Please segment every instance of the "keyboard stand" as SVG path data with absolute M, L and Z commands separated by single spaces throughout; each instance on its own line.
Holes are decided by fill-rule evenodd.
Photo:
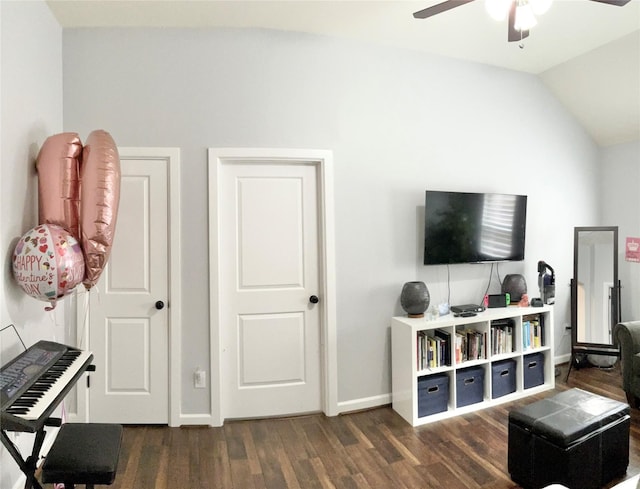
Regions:
M 35 476 L 36 471 L 41 449 L 45 438 L 45 426 L 61 426 L 61 419 L 57 418 L 48 418 L 45 422 L 35 433 L 35 437 L 31 454 L 25 461 L 13 442 L 12 442 L 4 429 L 0 430 L 0 435 L 2 443 L 18 465 L 20 469 L 26 476 L 25 489 L 43 489 L 37 480 Z
M 61 419 L 50 417 L 52 413 L 86 371 L 95 371 L 95 367 L 91 364 L 93 357 L 90 351 L 71 355 L 73 359 L 69 364 L 69 355 L 65 356 L 69 351 L 81 352 L 80 350 L 53 342 L 41 340 L 0 369 L 0 374 L 7 373 L 8 382 L 17 380 L 16 373 L 25 373 L 25 365 L 19 362 L 26 362 L 27 366 L 36 365 L 39 370 L 20 384 L 20 391 L 10 393 L 3 388 L 0 392 L 2 396 L 2 409 L 0 413 L 0 440 L 26 477 L 25 489 L 43 489 L 35 476 L 40 453 L 45 437 L 45 427 L 61 426 Z M 29 416 L 11 412 L 12 403 L 30 390 L 38 380 L 53 373 L 54 384 L 50 384 L 45 393 L 33 407 L 38 409 L 28 412 Z M 35 437 L 30 455 L 25 459 L 6 433 L 9 431 L 34 433 Z M 36 361 L 44 355 L 46 363 Z M 47 354 L 54 355 L 53 359 L 49 361 Z M 29 356 L 35 351 L 36 360 Z M 39 389 L 32 392 L 41 392 Z

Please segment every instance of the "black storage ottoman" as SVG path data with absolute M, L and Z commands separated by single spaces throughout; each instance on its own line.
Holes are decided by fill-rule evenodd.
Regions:
M 457 370 L 456 375 L 456 398 L 457 396 L 456 407 L 462 407 L 477 403 L 482 402 L 484 398 L 484 368 L 481 366 L 469 367 Z
M 571 389 L 515 410 L 509 412 L 508 439 L 508 469 L 512 480 L 526 489 L 538 489 L 554 483 L 560 483 L 572 489 L 597 489 L 625 473 L 629 462 L 629 432 L 630 426 L 629 405 L 578 389 Z
M 544 384 L 544 354 L 540 352 L 529 354 L 523 356 L 524 384 L 524 388 L 527 389 Z
M 492 399 L 494 399 L 507 395 L 516 391 L 516 361 L 513 359 L 506 359 L 500 361 L 492 362 L 491 368 Z
M 447 411 L 449 399 L 449 376 L 445 373 L 422 376 L 418 380 L 418 416 L 420 417 Z

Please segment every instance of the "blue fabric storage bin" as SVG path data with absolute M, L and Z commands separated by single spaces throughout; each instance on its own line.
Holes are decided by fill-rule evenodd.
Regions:
M 526 389 L 544 384 L 544 353 L 538 352 L 523 356 L 524 384 L 524 388 Z
M 449 376 L 445 373 L 437 374 L 423 376 L 418 379 L 418 416 L 420 417 L 442 412 L 447 411 L 449 398 Z
M 516 361 L 513 359 L 507 359 L 491 363 L 492 399 L 498 398 L 514 392 L 516 391 Z
M 462 407 L 483 401 L 484 395 L 484 369 L 481 365 L 457 370 L 456 375 L 456 392 L 457 398 L 456 407 Z

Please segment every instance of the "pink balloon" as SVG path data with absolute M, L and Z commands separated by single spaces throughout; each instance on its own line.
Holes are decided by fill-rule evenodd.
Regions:
M 101 130 L 97 130 L 89 133 L 83 152 L 83 158 L 81 167 L 80 184 L 81 195 L 80 202 L 80 239 L 85 257 L 85 276 L 83 283 L 88 291 L 98 280 L 109 258 L 115 232 L 120 193 L 120 180 L 121 176 L 119 155 L 114 141 L 108 132 Z
M 85 267 L 84 258 L 80 244 L 70 233 L 60 226 L 49 224 L 41 224 L 32 229 L 22 236 L 15 247 L 12 265 L 14 277 L 25 293 L 36 299 L 50 303 L 46 310 L 55 308 L 57 300 L 71 292 L 84 278 Z
M 46 139 L 38 154 L 37 161 L 39 201 L 39 223 L 59 225 L 68 231 L 78 240 L 79 234 L 79 183 L 80 161 L 82 154 L 82 144 L 77 133 L 68 132 L 55 135 Z

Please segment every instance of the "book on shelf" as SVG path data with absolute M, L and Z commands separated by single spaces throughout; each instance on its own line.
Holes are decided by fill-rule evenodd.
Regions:
M 434 333 L 440 343 L 441 347 L 440 353 L 440 357 L 441 366 L 451 366 L 451 333 L 445 330 L 439 329 L 435 329 Z
M 417 369 L 420 370 L 435 368 L 451 365 L 451 334 L 444 330 L 430 330 L 428 331 L 419 331 L 417 338 Z
M 460 363 L 465 361 L 483 359 L 487 359 L 487 336 L 486 332 L 481 332 L 474 329 L 464 329 L 462 330 L 456 330 L 456 337 L 455 348 L 456 362 Z
M 515 323 L 513 319 L 506 319 L 504 320 L 494 320 L 491 324 L 491 351 L 492 355 L 511 353 L 515 351 L 515 342 L 514 327 Z
M 466 357 L 466 353 L 463 354 L 463 348 L 466 347 L 466 340 L 465 335 L 461 332 L 456 331 L 455 336 L 455 358 L 456 364 L 463 362 L 463 356 Z
M 528 350 L 544 346 L 546 341 L 545 335 L 544 320 L 542 316 L 538 315 L 532 315 L 530 316 L 523 316 L 522 326 L 523 350 Z

